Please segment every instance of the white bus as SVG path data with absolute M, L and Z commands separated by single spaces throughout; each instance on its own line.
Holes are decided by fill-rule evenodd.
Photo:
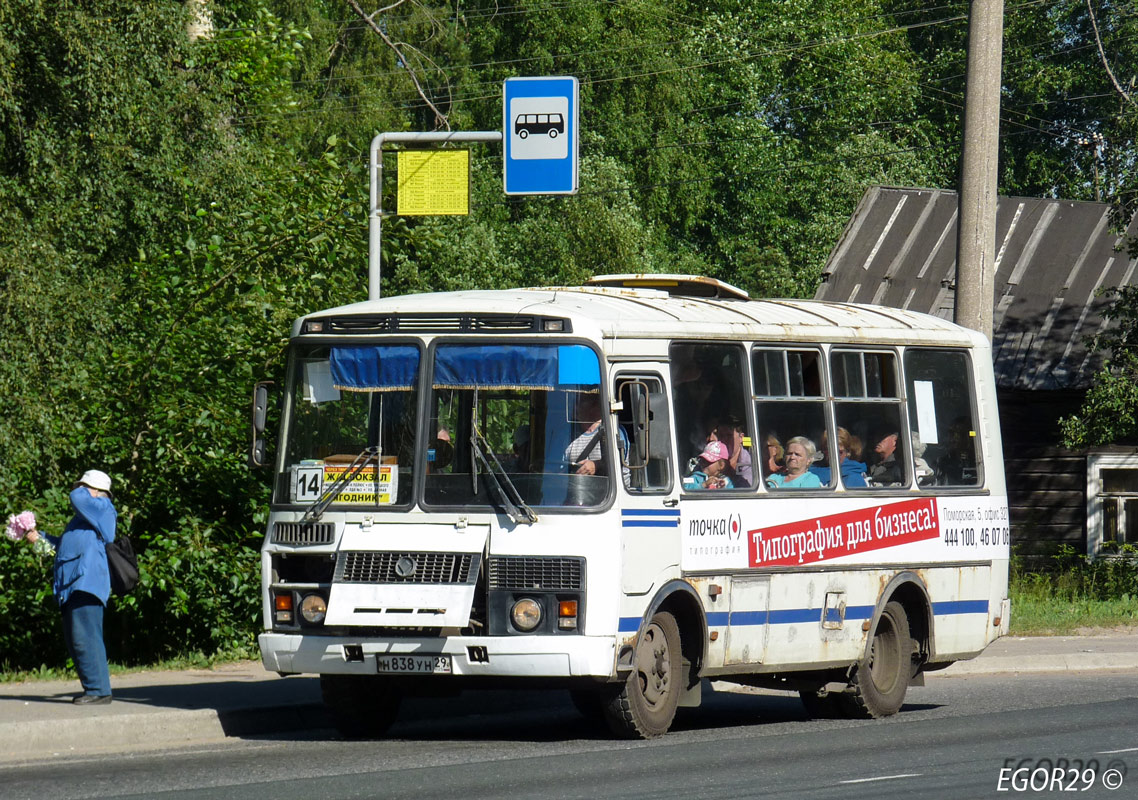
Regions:
M 394 720 L 402 696 L 479 687 L 565 687 L 583 712 L 602 715 L 617 736 L 651 737 L 666 733 L 678 707 L 699 705 L 703 678 L 798 692 L 813 715 L 893 715 L 925 673 L 974 656 L 1008 630 L 1008 516 L 990 346 L 983 336 L 935 317 L 890 308 L 807 301 L 755 300 L 723 282 L 691 276 L 613 275 L 580 286 L 410 295 L 310 313 L 293 327 L 268 530 L 262 551 L 264 630 L 259 639 L 264 666 L 281 674 L 319 674 L 325 702 L 345 736 L 378 736 Z M 256 413 L 254 459 L 263 458 L 264 414 Z

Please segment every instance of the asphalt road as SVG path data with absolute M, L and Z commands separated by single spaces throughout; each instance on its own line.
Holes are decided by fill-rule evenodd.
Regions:
M 1138 798 L 1138 673 L 1128 671 L 946 677 L 930 676 L 928 687 L 912 689 L 901 715 L 880 721 L 814 721 L 806 718 L 796 697 L 774 693 L 715 693 L 698 709 L 683 712 L 671 734 L 650 742 L 616 742 L 577 715 L 562 692 L 513 694 L 498 710 L 460 698 L 445 703 L 412 701 L 386 741 L 342 742 L 323 732 L 277 738 L 234 740 L 216 747 L 70 760 L 41 765 L 0 767 L 0 795 L 8 800 L 54 798 L 270 798 L 277 800 L 324 798 L 452 798 L 728 798 L 919 798 L 926 800 L 1013 796 L 1067 796 L 1066 786 L 1081 798 Z M 1119 776 L 1124 784 L 1115 791 L 1105 787 Z

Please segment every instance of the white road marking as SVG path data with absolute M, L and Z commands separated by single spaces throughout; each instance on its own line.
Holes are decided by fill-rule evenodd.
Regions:
M 919 777 L 920 773 L 907 773 L 903 774 L 856 779 L 845 780 L 838 782 L 841 784 L 857 784 L 878 781 L 891 780 L 912 777 Z

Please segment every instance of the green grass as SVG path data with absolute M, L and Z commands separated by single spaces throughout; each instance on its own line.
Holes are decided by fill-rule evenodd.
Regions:
M 1061 600 L 1018 593 L 1013 589 L 1012 594 L 1010 633 L 1014 635 L 1068 635 L 1091 632 L 1086 629 L 1101 629 L 1105 631 L 1138 627 L 1138 603 L 1132 600 L 1097 600 L 1093 599 L 1073 600 Z
M 1019 635 L 1063 635 L 1083 632 L 1087 629 L 1113 629 L 1138 627 L 1138 564 L 1135 560 L 1133 548 L 1123 545 L 1118 557 L 1097 558 L 1093 563 L 1067 546 L 1053 557 L 1049 566 L 1043 570 L 1026 571 L 1018 560 L 1014 560 L 1009 578 L 1009 595 L 1011 599 L 1011 633 Z

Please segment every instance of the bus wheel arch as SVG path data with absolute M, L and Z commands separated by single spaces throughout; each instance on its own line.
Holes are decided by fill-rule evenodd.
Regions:
M 932 605 L 926 585 L 920 576 L 913 572 L 905 571 L 894 577 L 884 591 L 871 627 L 871 633 L 875 628 L 877 619 L 883 610 L 886 601 L 895 601 L 901 604 L 906 614 L 909 627 L 909 633 L 913 646 L 913 665 L 911 677 L 916 678 L 925 664 L 933 660 L 934 646 Z
M 897 713 L 903 704 L 907 689 L 931 654 L 931 604 L 924 583 L 916 573 L 904 572 L 894 577 L 883 591 L 870 624 L 863 656 L 851 670 L 849 685 L 841 700 L 845 713 L 851 717 L 884 717 Z
M 618 664 L 626 678 L 619 684 L 613 685 L 604 704 L 604 715 L 612 732 L 626 738 L 653 738 L 667 733 L 679 705 L 699 705 L 700 674 L 706 651 L 706 624 L 698 597 L 690 585 L 682 581 L 672 581 L 658 592 L 642 618 L 635 639 L 621 648 Z

